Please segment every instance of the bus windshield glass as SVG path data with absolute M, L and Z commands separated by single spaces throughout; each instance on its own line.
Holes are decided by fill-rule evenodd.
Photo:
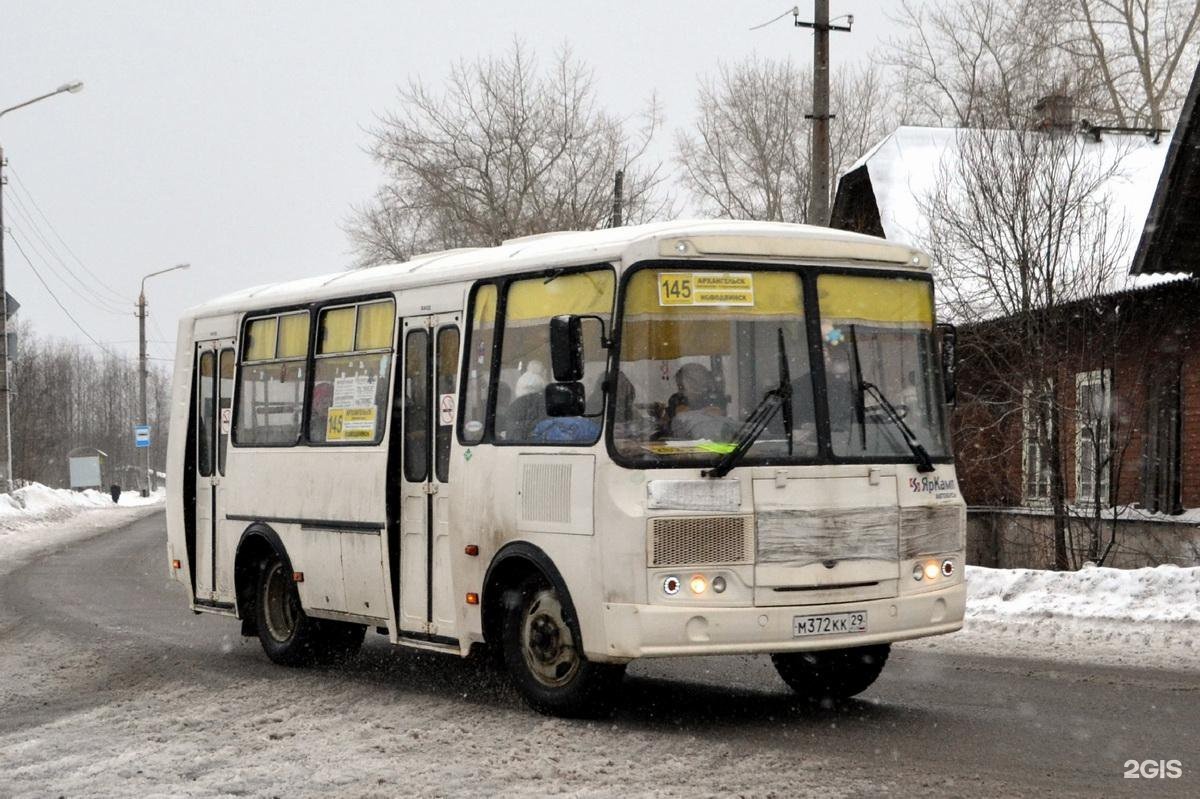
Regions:
M 646 269 L 634 273 L 625 289 L 618 374 L 615 388 L 612 435 L 615 449 L 623 461 L 646 465 L 668 461 L 691 465 L 710 465 L 732 450 L 744 423 L 770 392 L 781 389 L 781 364 L 786 362 L 792 413 L 776 412 L 746 452 L 746 460 L 813 458 L 818 452 L 801 277 L 797 273 L 780 271 L 689 271 Z
M 629 278 L 624 294 L 612 431 L 613 448 L 618 458 L 629 466 L 712 466 L 733 449 L 757 408 L 779 406 L 738 462 L 779 463 L 816 460 L 823 449 L 836 461 L 917 460 L 903 428 L 935 459 L 949 456 L 939 363 L 934 350 L 932 289 L 927 280 L 825 273 L 810 279 L 792 271 L 689 271 L 682 266 L 638 270 Z M 821 446 L 806 317 L 819 318 L 821 361 L 815 365 L 827 385 L 828 440 Z M 803 282 L 816 279 L 817 308 L 805 308 Z M 787 414 L 778 396 L 785 397 L 791 412 Z M 780 365 L 787 363 L 785 387 Z
M 822 349 L 828 393 L 832 454 L 839 458 L 907 457 L 912 453 L 896 417 L 909 429 L 918 443 L 933 457 L 947 457 L 948 449 L 940 370 L 932 338 L 933 304 L 930 284 L 909 278 L 886 278 L 824 273 L 816 279 L 822 338 Z

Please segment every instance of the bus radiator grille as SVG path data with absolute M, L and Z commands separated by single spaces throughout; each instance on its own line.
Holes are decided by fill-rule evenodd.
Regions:
M 656 518 L 650 520 L 650 566 L 695 566 L 752 563 L 754 554 L 754 528 L 752 516 L 715 516 L 709 517 Z

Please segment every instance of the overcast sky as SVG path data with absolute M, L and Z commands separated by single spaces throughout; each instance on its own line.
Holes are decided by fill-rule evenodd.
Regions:
M 516 35 L 545 57 L 564 42 L 596 68 L 599 96 L 614 111 L 634 113 L 655 90 L 664 104 L 668 134 L 691 121 L 697 76 L 752 53 L 812 62 L 812 32 L 792 28 L 790 16 L 758 32 L 747 29 L 790 8 L 783 0 L 551 2 L 172 2 L 76 2 L 0 0 L 0 109 L 31 98 L 74 78 L 85 81 L 86 89 L 13 112 L 0 120 L 0 140 L 11 167 L 4 197 L 5 220 L 58 299 L 94 339 L 135 354 L 137 329 L 133 308 L 141 275 L 186 260 L 193 268 L 149 281 L 151 355 L 164 359 L 172 354 L 176 318 L 183 308 L 239 287 L 340 270 L 352 260 L 341 225 L 353 205 L 370 197 L 381 173 L 363 151 L 374 115 L 395 107 L 395 87 L 412 75 L 438 82 L 452 60 L 505 50 Z M 8 287 L 39 334 L 86 340 L 46 291 L 10 237 L 5 242 Z M 885 14 L 896 2 L 832 0 L 832 14 L 855 13 L 854 33 L 834 35 L 833 67 L 865 56 L 889 34 Z M 101 278 L 107 289 L 98 288 L 85 268 Z M 810 3 L 802 5 L 802 18 L 812 18 Z

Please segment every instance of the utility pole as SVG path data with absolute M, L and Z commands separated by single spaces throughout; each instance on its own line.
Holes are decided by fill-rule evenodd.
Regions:
M 13 489 L 11 442 L 8 334 L 8 315 L 7 294 L 5 282 L 3 204 L 3 189 L 7 180 L 3 173 L 6 163 L 1 145 L 0 147 L 0 395 L 0 417 L 0 470 L 0 491 L 10 494 Z
M 614 228 L 622 226 L 623 182 L 623 170 L 617 170 L 614 177 L 614 183 L 612 205 L 612 210 L 610 220 L 610 227 Z
M 146 309 L 145 284 L 146 280 L 152 277 L 176 270 L 189 268 L 190 264 L 182 263 L 145 275 L 141 280 L 139 296 L 137 303 L 137 315 L 139 323 L 139 362 L 140 390 L 139 394 L 141 414 L 140 424 L 149 426 L 147 396 L 147 355 L 145 321 L 147 313 Z M 148 492 L 153 492 L 153 474 L 151 456 L 152 447 L 146 446 L 146 484 Z
M 138 301 L 139 341 L 139 363 L 140 391 L 139 396 L 141 413 L 140 422 L 143 426 L 149 424 L 146 386 L 147 382 L 147 367 L 145 322 L 146 318 L 146 304 L 143 279 Z M 147 497 L 154 489 L 152 474 L 151 447 L 146 447 L 146 477 Z
M 847 15 L 848 25 L 830 25 L 828 0 L 814 0 L 814 20 L 810 22 L 800 22 L 798 6 L 793 11 L 795 27 L 813 28 L 814 32 L 814 53 L 812 113 L 805 116 L 813 120 L 810 169 L 811 177 L 808 222 L 813 225 L 826 226 L 829 222 L 830 160 L 829 122 L 835 116 L 830 113 L 829 103 L 830 93 L 829 70 L 829 31 L 850 31 L 853 23 L 853 15 Z
M 8 308 L 5 282 L 4 239 L 6 231 L 3 222 L 2 195 L 6 179 L 2 171 L 6 163 L 1 146 L 0 149 L 0 396 L 0 439 L 0 470 L 0 489 L 5 493 L 11 493 L 13 486 L 11 442 L 9 362 L 8 340 Z M 65 92 L 74 94 L 82 90 L 84 84 L 78 80 L 60 85 L 55 90 L 0 110 L 0 117 L 17 110 Z

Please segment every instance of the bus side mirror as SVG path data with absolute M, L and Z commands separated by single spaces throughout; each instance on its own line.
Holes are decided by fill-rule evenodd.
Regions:
M 957 354 L 957 334 L 956 327 L 951 324 L 943 323 L 937 325 L 939 336 L 941 363 L 945 396 L 945 401 L 949 404 L 956 404 L 957 393 L 956 380 L 956 375 L 958 363 Z
M 582 383 L 576 381 L 551 383 L 546 386 L 544 393 L 546 412 L 549 417 L 561 417 L 584 416 L 586 404 L 585 391 Z
M 584 349 L 581 317 L 576 315 L 561 315 L 550 318 L 550 343 L 552 372 L 555 382 L 568 383 L 581 380 L 584 373 Z M 547 393 L 547 407 L 549 407 L 549 393 Z

